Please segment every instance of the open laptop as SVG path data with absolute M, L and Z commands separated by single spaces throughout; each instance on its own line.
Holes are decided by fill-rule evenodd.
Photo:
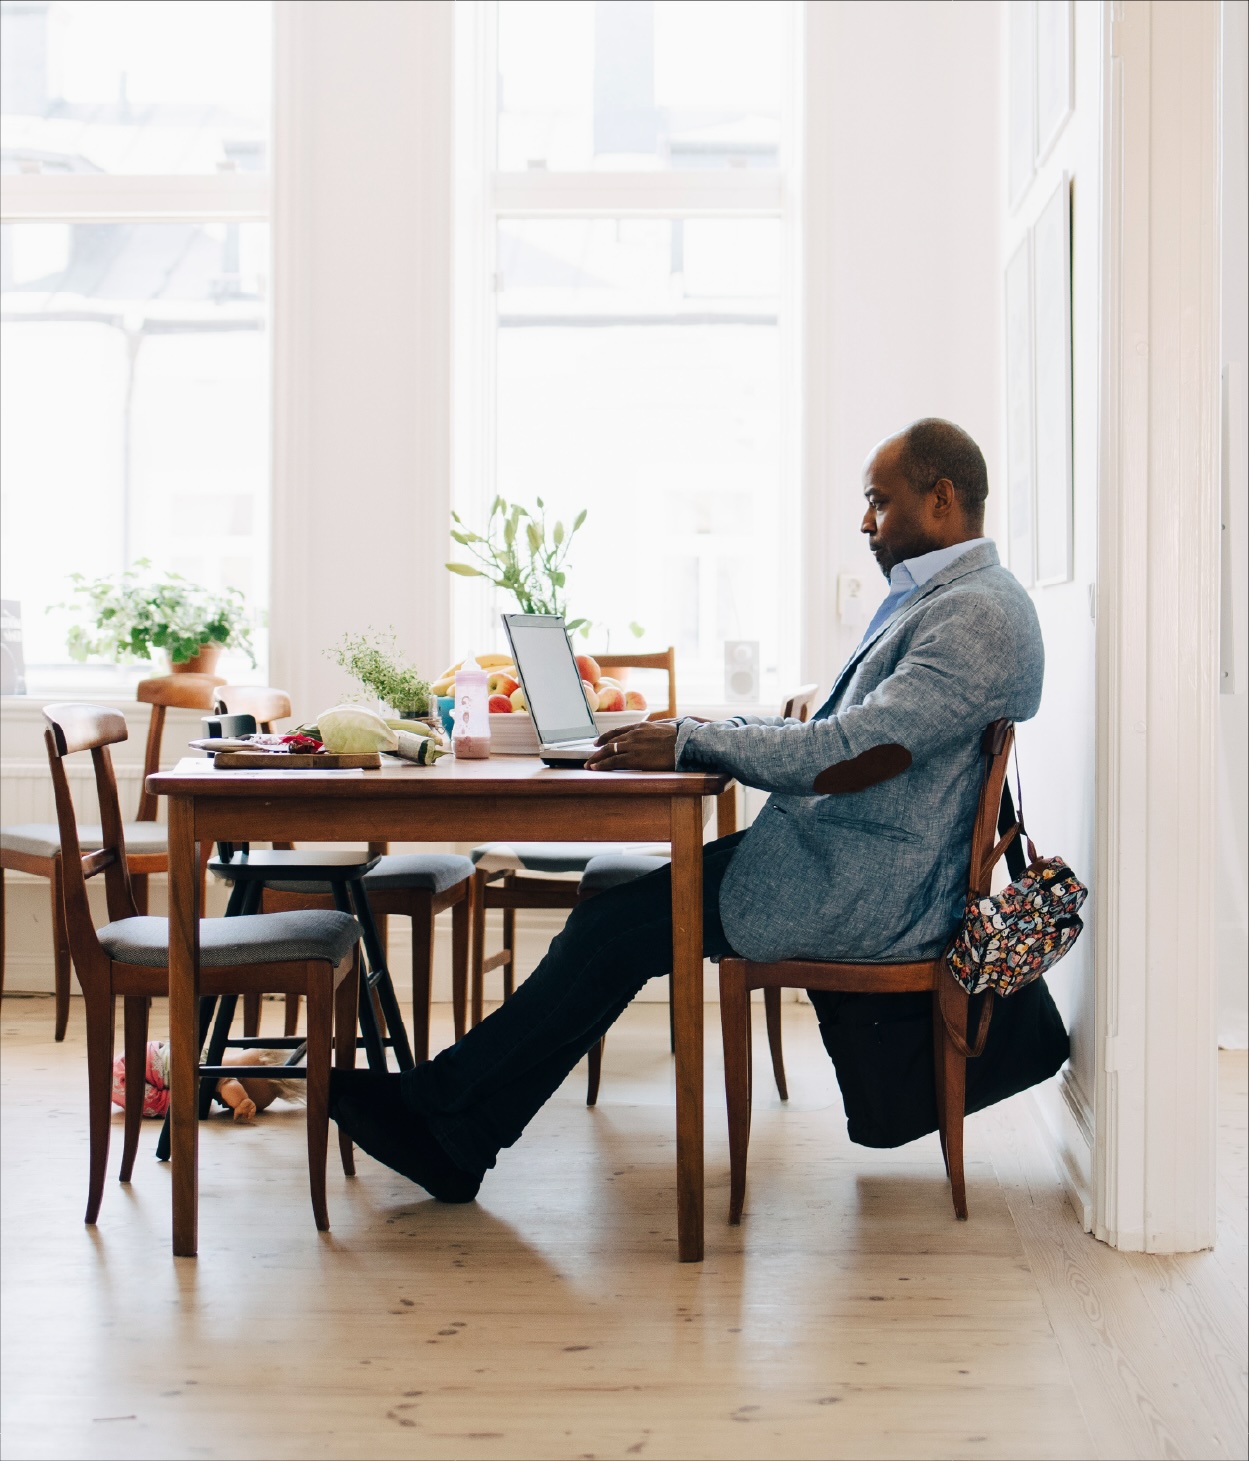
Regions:
M 540 756 L 547 765 L 581 766 L 595 748 L 598 733 L 585 693 L 562 615 L 502 614 L 502 620 L 538 738 Z

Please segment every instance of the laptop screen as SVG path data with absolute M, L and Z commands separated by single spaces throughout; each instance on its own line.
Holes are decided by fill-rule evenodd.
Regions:
M 549 615 L 503 614 L 503 619 L 532 718 L 541 742 L 549 744 L 597 735 L 597 730 L 582 689 L 580 676 L 562 617 Z

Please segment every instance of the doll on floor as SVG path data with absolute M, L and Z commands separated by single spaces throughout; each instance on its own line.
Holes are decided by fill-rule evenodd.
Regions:
M 302 1104 L 306 1099 L 305 1085 L 301 1080 L 248 1076 L 222 1078 L 217 1083 L 214 1098 L 232 1110 L 234 1121 L 249 1121 L 279 1098 Z M 169 1108 L 169 1041 L 160 1041 L 147 1044 L 143 1112 L 144 1117 L 164 1118 Z M 226 1052 L 222 1063 L 229 1065 L 259 1065 L 281 1066 L 291 1052 L 271 1049 L 233 1049 Z M 114 1060 L 111 1097 L 114 1104 L 124 1109 L 126 1072 L 124 1054 Z

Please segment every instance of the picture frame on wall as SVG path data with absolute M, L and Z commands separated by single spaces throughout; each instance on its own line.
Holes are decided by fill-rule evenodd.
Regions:
M 1010 207 L 1013 211 L 1022 200 L 1035 175 L 1036 137 L 1036 62 L 1034 5 L 1028 0 L 1008 6 L 1009 48 L 1008 193 Z
M 1033 410 L 1035 494 L 1035 580 L 1038 585 L 1063 583 L 1073 577 L 1071 283 L 1070 175 L 1066 171 L 1039 214 L 1032 231 L 1032 277 L 1034 352 Z
M 1007 461 L 1008 562 L 1012 571 L 1024 587 L 1031 588 L 1035 581 L 1035 472 L 1033 370 L 1033 323 L 1031 233 L 1026 233 L 1007 265 L 1004 278 L 1005 290 Z
M 1050 154 L 1074 106 L 1073 0 L 1036 0 L 1034 20 L 1035 52 L 1036 166 L 1041 166 Z

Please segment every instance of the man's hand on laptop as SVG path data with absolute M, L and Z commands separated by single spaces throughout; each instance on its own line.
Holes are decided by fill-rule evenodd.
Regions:
M 601 735 L 597 741 L 598 749 L 585 761 L 586 769 L 598 771 L 633 770 L 671 771 L 675 769 L 675 750 L 678 726 L 674 720 L 641 723 Z

